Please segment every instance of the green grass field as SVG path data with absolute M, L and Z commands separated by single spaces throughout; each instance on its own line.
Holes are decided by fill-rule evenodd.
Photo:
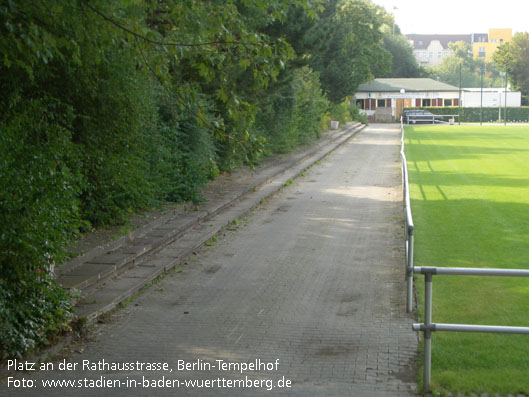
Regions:
M 406 128 L 406 149 L 410 181 L 411 203 L 415 226 L 415 266 L 425 266 L 512 268 L 529 269 L 529 127 L 480 126 L 418 126 Z M 529 335 L 508 335 L 436 332 L 432 336 L 432 388 L 442 394 L 446 391 L 468 393 L 529 393 Z M 529 278 L 474 277 L 462 276 L 433 276 L 433 322 L 490 325 L 529 326 Z M 423 275 L 415 275 L 420 315 L 423 311 Z

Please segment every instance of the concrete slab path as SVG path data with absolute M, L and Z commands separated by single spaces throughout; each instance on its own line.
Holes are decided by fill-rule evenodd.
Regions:
M 65 359 L 67 363 L 79 363 L 76 371 L 59 370 L 59 360 L 52 370 L 19 375 L 35 382 L 34 388 L 20 389 L 1 387 L 0 394 L 12 396 L 174 396 L 178 395 L 231 396 L 415 396 L 416 382 L 417 335 L 410 329 L 414 318 L 405 312 L 405 294 L 402 203 L 399 151 L 400 129 L 395 125 L 371 125 L 255 210 L 244 220 L 224 231 L 215 243 L 190 256 L 181 270 L 168 276 L 99 327 L 93 340 Z M 44 388 L 42 382 L 51 380 L 75 381 L 75 387 Z M 146 370 L 148 363 L 166 363 L 168 369 Z M 112 368 L 111 363 L 129 364 L 127 368 Z

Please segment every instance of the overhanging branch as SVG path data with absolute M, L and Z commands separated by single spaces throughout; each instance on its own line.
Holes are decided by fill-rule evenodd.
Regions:
M 263 43 L 251 43 L 239 41 L 214 41 L 202 43 L 183 43 L 173 42 L 159 41 L 151 39 L 140 34 L 130 29 L 116 21 L 89 4 L 86 0 L 81 0 L 82 3 L 93 12 L 99 16 L 119 29 L 124 31 L 134 36 L 134 37 L 153 44 L 163 46 L 190 47 L 198 47 L 212 45 L 227 45 L 234 46 L 232 45 L 257 46 L 263 46 Z

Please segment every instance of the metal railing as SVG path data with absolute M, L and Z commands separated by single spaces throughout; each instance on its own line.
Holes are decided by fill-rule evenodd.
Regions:
M 425 393 L 430 391 L 431 377 L 431 342 L 432 332 L 437 331 L 462 332 L 495 333 L 516 334 L 529 334 L 529 327 L 498 326 L 482 325 L 446 324 L 439 324 L 433 323 L 432 318 L 433 275 L 483 276 L 525 277 L 529 277 L 529 270 L 507 269 L 467 268 L 431 267 L 414 267 L 414 272 L 418 274 L 425 274 L 424 315 L 424 323 L 416 323 L 411 326 L 414 331 L 422 331 L 424 334 L 424 367 L 423 384 Z
M 409 187 L 407 163 L 405 154 L 404 135 L 404 124 L 401 116 L 401 146 L 402 168 L 404 213 L 405 217 L 405 255 L 407 291 L 407 302 L 406 309 L 408 313 L 412 311 L 413 301 L 413 261 L 414 239 L 414 227 L 411 209 Z
M 449 115 L 433 114 L 430 116 L 427 115 L 409 116 L 413 119 L 407 118 L 407 123 L 408 125 L 423 122 L 435 124 L 436 123 L 443 123 L 447 124 L 448 122 L 444 121 L 444 117 L 452 117 L 455 121 L 455 117 L 459 117 L 459 115 Z M 443 117 L 443 120 L 439 120 L 439 117 Z
M 413 250 L 414 226 L 411 212 L 408 175 L 404 145 L 404 126 L 401 117 L 401 147 L 404 199 L 404 208 L 406 220 L 406 228 L 405 232 L 406 242 L 406 267 L 407 289 L 407 311 L 411 313 L 413 293 L 413 277 L 414 273 L 425 275 L 424 306 L 424 323 L 414 323 L 411 329 L 424 333 L 424 369 L 423 384 L 425 393 L 430 391 L 431 377 L 431 342 L 432 332 L 438 331 L 453 332 L 503 333 L 508 334 L 529 334 L 529 327 L 478 325 L 452 324 L 433 323 L 432 318 L 433 280 L 433 275 L 480 276 L 525 277 L 529 277 L 529 270 L 511 269 L 431 267 L 413 267 Z

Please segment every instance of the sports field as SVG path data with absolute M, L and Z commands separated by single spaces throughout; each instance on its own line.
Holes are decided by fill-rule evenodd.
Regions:
M 417 126 L 406 127 L 405 138 L 410 182 L 411 202 L 415 226 L 415 266 L 481 267 L 529 269 L 529 127 L 519 126 Z M 524 393 L 529 395 L 529 335 L 508 335 L 435 332 L 432 341 L 432 388 L 438 391 L 490 393 Z M 494 325 L 529 326 L 529 278 L 433 276 L 433 322 L 444 323 Z M 415 275 L 419 315 L 423 313 L 423 275 Z

